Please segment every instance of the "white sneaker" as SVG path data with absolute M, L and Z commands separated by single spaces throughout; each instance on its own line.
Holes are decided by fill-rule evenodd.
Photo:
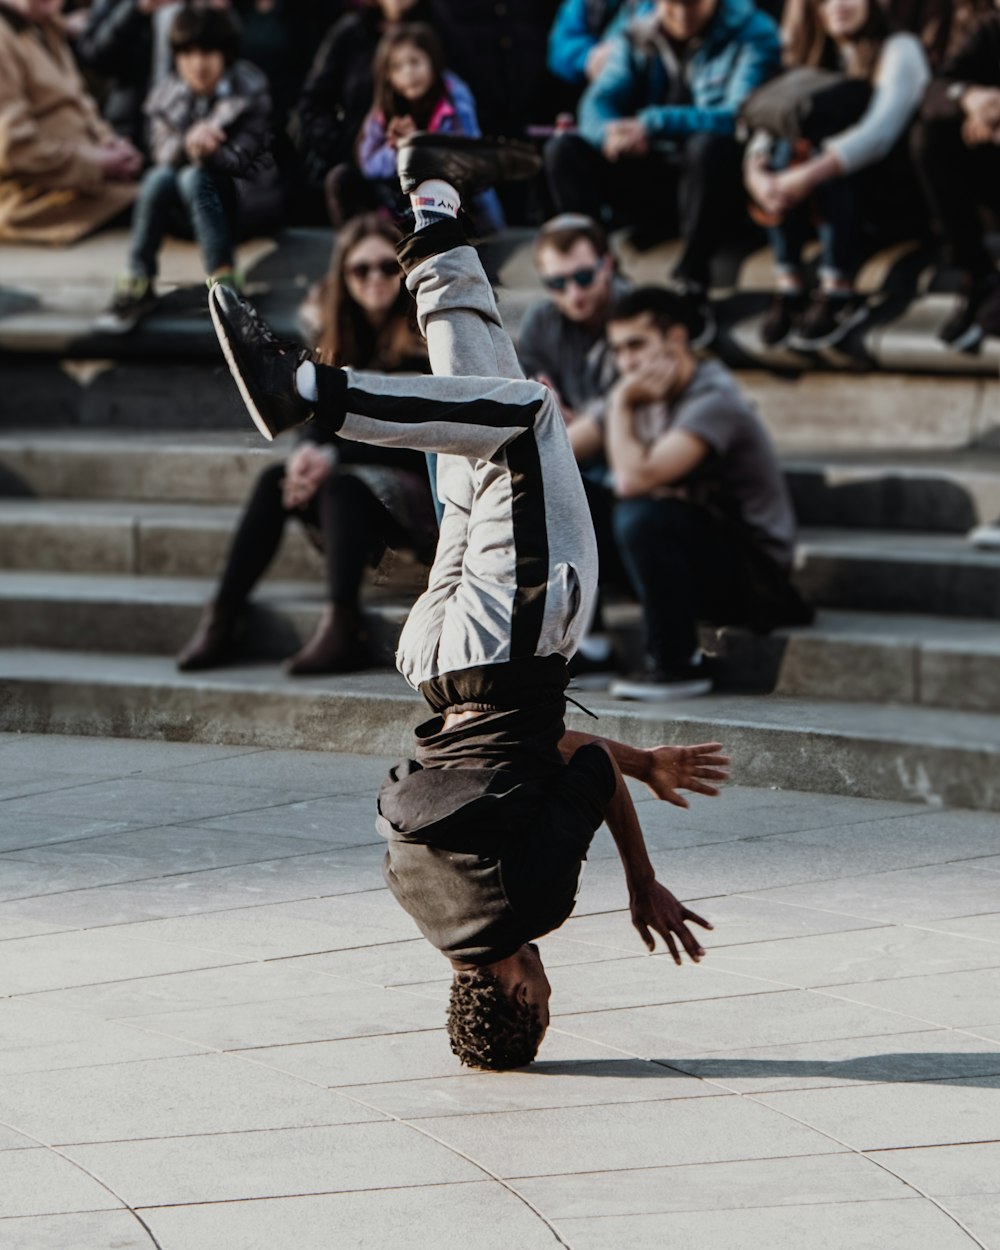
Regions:
M 996 522 L 974 528 L 967 536 L 970 543 L 978 549 L 1000 551 L 1000 518 Z
M 610 694 L 614 697 L 642 701 L 667 701 L 689 699 L 709 694 L 714 686 L 704 663 L 692 663 L 681 669 L 667 671 L 657 667 L 651 667 L 645 671 L 630 677 L 618 679 L 611 683 Z

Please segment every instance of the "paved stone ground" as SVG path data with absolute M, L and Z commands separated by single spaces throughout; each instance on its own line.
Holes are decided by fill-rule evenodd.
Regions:
M 710 1250 L 942 1250 L 1000 1246 L 1000 816 L 736 786 L 684 814 L 645 797 L 640 808 L 662 879 L 716 921 L 709 959 L 696 968 L 645 955 L 623 912 L 623 884 L 608 834 L 598 834 L 575 917 L 542 945 L 554 988 L 554 1024 L 535 1067 L 515 1074 L 465 1074 L 451 1057 L 441 1025 L 448 972 L 382 887 L 371 797 L 385 767 L 378 759 L 119 740 L 0 735 L 0 1244 L 7 1250 L 331 1250 L 339 1247 L 657 1249 L 679 1242 Z

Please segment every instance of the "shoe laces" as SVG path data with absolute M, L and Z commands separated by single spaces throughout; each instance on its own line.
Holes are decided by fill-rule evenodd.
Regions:
M 254 307 L 246 301 L 241 301 L 244 313 L 253 326 L 255 332 L 259 337 L 262 346 L 268 350 L 284 355 L 288 352 L 296 353 L 301 350 L 300 345 L 296 340 L 282 337 L 276 334 L 267 322 L 259 315 Z

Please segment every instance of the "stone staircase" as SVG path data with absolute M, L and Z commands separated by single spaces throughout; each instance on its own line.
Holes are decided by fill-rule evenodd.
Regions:
M 117 342 L 95 340 L 89 327 L 113 274 L 114 237 L 105 237 L 70 281 L 29 265 L 15 248 L 22 293 L 33 281 L 35 305 L 0 304 L 0 729 L 140 736 L 391 754 L 403 751 L 422 705 L 391 670 L 391 653 L 422 570 L 396 562 L 365 590 L 369 634 L 380 668 L 356 675 L 293 681 L 276 664 L 309 635 L 322 605 L 321 567 L 313 550 L 294 526 L 250 616 L 243 655 L 234 667 L 199 676 L 177 674 L 171 658 L 191 632 L 221 564 L 236 515 L 258 472 L 284 450 L 263 445 L 250 428 L 216 350 L 200 297 L 183 289 L 193 257 L 182 247 L 167 253 L 177 295 L 140 334 Z M 891 354 L 893 373 L 858 372 L 858 358 L 794 376 L 785 362 L 754 359 L 741 376 L 779 441 L 802 526 L 796 578 L 820 610 L 816 626 L 759 638 L 731 629 L 705 639 L 722 660 L 721 689 L 708 698 L 668 707 L 627 705 L 590 692 L 582 700 L 600 714 L 600 731 L 644 743 L 720 738 L 732 750 L 737 776 L 746 783 L 1000 810 L 1000 556 L 974 551 L 963 537 L 971 525 L 1000 516 L 1000 409 L 995 356 L 927 361 L 929 336 L 923 332 L 924 357 L 909 371 Z M 290 327 L 305 285 L 324 265 L 328 239 L 302 231 L 277 251 L 244 258 L 270 315 Z M 487 255 L 503 285 L 500 303 L 514 324 L 533 291 L 526 242 L 514 236 Z M 634 604 L 612 603 L 608 615 L 626 653 L 638 650 L 640 625 Z M 625 258 L 639 278 L 662 275 L 663 257 Z M 731 321 L 723 347 L 730 359 L 750 318 Z M 868 352 L 891 336 L 905 333 L 899 325 L 871 330 Z M 930 293 L 917 310 L 926 320 L 936 296 Z

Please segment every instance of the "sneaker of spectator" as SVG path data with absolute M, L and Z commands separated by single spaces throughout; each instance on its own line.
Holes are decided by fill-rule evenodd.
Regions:
M 992 523 L 980 526 L 969 532 L 968 539 L 971 544 L 980 549 L 994 551 L 1000 551 L 1000 517 Z
M 796 350 L 807 352 L 820 350 L 842 344 L 850 334 L 863 324 L 868 315 L 867 301 L 852 291 L 842 292 L 827 290 L 815 293 L 788 337 L 788 344 Z
M 699 697 L 712 693 L 713 683 L 710 664 L 700 649 L 689 662 L 666 668 L 649 659 L 645 668 L 627 677 L 619 678 L 612 682 L 610 692 L 613 697 L 638 701 L 673 701 Z
M 109 308 L 96 321 L 95 328 L 103 333 L 122 334 L 130 332 L 142 318 L 148 315 L 157 307 L 158 299 L 152 280 L 145 276 L 124 275 L 117 280 L 114 294 Z
M 777 290 L 771 297 L 768 308 L 761 322 L 759 331 L 761 340 L 765 346 L 773 348 L 785 345 L 797 327 L 807 307 L 806 297 L 801 288 L 786 290 Z
M 960 296 L 955 309 L 937 332 L 941 341 L 959 351 L 970 353 L 977 352 L 988 333 L 1000 334 L 1000 274 L 992 272 L 977 280 L 972 282 Z

